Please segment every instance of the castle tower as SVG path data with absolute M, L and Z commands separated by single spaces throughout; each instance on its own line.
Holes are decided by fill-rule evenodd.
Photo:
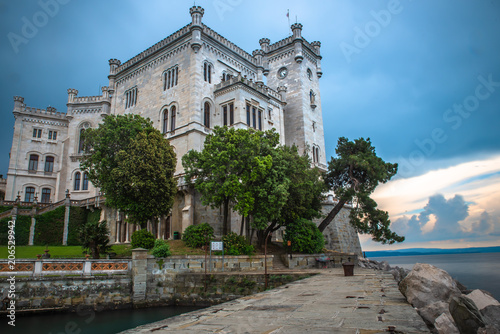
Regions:
M 316 166 L 322 169 L 326 169 L 326 161 L 322 113 L 319 80 L 322 74 L 321 65 L 320 42 L 309 43 L 302 36 L 302 24 L 296 23 L 291 26 L 292 36 L 270 45 L 270 40 L 266 38 L 259 40 L 263 54 L 262 59 L 263 74 L 267 74 L 267 83 L 270 88 L 280 91 L 282 95 L 286 95 L 286 103 L 284 115 L 285 127 L 285 139 L 287 145 L 297 145 L 301 151 L 308 148 L 311 159 Z M 286 86 L 286 94 L 282 88 Z

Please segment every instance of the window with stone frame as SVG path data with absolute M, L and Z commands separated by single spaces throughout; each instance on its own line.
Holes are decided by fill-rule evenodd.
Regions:
M 78 191 L 80 190 L 81 174 L 80 172 L 76 172 L 74 176 L 74 185 L 73 189 L 76 191 Z
M 57 131 L 51 130 L 49 130 L 48 135 L 48 139 L 51 140 L 56 140 L 57 138 Z
M 85 172 L 83 174 L 82 186 L 82 190 L 88 190 L 89 179 L 88 178 L 88 174 L 89 173 Z
M 125 109 L 135 106 L 137 103 L 138 93 L 138 89 L 137 87 L 133 87 L 125 92 Z
M 49 188 L 42 188 L 42 193 L 41 202 L 44 203 L 50 203 L 51 191 L 51 189 Z
M 29 157 L 29 163 L 28 170 L 31 171 L 37 171 L 38 166 L 39 156 L 35 154 L 31 154 Z
M 35 188 L 33 187 L 26 187 L 25 190 L 25 202 L 32 202 L 34 201 L 35 193 Z
M 172 106 L 170 109 L 170 131 L 174 131 L 176 127 L 176 106 Z
M 164 87 L 163 86 L 164 91 L 165 91 L 177 85 L 178 83 L 178 74 L 179 72 L 178 65 L 173 66 L 175 67 L 170 68 L 163 73 L 163 77 Z
M 229 102 L 231 103 L 224 104 L 222 107 L 223 121 L 223 125 L 226 126 L 230 126 L 234 124 L 234 102 Z
M 32 137 L 35 138 L 41 138 L 42 133 L 42 129 L 38 128 L 33 128 L 33 133 Z
M 261 132 L 262 128 L 262 110 L 259 109 L 258 112 L 258 130 L 260 130 Z
M 250 113 L 251 108 L 250 104 L 247 103 L 246 106 L 246 112 L 247 124 L 250 128 L 251 124 L 251 111 Z
M 54 162 L 54 157 L 52 156 L 46 156 L 45 161 L 44 171 L 49 173 L 53 172 Z
M 209 102 L 205 102 L 204 105 L 204 118 L 203 116 L 204 122 L 204 126 L 208 128 L 210 127 L 210 106 Z
M 162 130 L 163 134 L 166 134 L 168 131 L 168 119 L 169 117 L 168 112 L 168 108 L 165 108 L 163 111 L 163 117 Z
M 211 79 L 212 71 L 213 67 L 211 63 L 207 62 L 204 62 L 203 69 L 204 81 L 210 83 L 211 83 Z

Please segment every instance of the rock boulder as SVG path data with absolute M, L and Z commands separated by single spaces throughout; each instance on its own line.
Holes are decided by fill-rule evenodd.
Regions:
M 484 291 L 477 289 L 475 290 L 474 290 L 470 293 L 466 295 L 467 297 L 473 301 L 479 310 L 481 310 L 486 307 L 492 305 L 500 305 L 500 303 L 488 293 Z
M 453 297 L 462 295 L 452 277 L 447 272 L 432 265 L 417 263 L 412 270 L 400 283 L 399 288 L 402 293 L 413 306 L 417 308 L 421 308 L 427 305 L 441 301 L 447 302 Z
M 443 313 L 437 318 L 436 319 L 434 325 L 436 329 L 439 334 L 460 334 L 460 333 L 453 320 L 447 313 Z
M 450 302 L 449 306 L 449 310 L 461 334 L 476 334 L 479 328 L 486 326 L 485 322 L 481 314 L 472 300 L 464 296 L 460 296 L 458 297 L 453 297 Z

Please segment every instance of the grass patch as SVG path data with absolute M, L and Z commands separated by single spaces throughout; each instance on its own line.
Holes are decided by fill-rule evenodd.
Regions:
M 85 258 L 85 256 L 82 252 L 81 246 L 50 246 L 48 247 L 51 258 Z M 16 246 L 16 259 L 36 259 L 38 254 L 44 254 L 45 246 Z M 115 257 L 130 257 L 132 253 L 130 245 L 114 245 L 112 248 L 112 252 L 114 252 L 118 255 Z M 8 255 L 7 246 L 0 246 L 0 259 L 7 259 Z M 106 258 L 103 255 L 102 258 Z
M 82 252 L 81 246 L 48 246 L 49 252 L 51 259 L 66 258 L 85 258 L 85 256 Z M 203 250 L 199 248 L 194 249 L 185 245 L 184 241 L 180 240 L 168 240 L 168 242 L 172 255 L 203 255 L 205 254 Z M 44 254 L 45 246 L 16 246 L 16 259 L 36 259 L 38 254 Z M 132 248 L 130 244 L 125 244 L 123 245 L 113 245 L 111 252 L 116 253 L 116 258 L 132 257 Z M 0 246 L 0 259 L 7 259 L 8 255 L 7 246 Z M 101 256 L 101 258 L 106 258 L 106 256 Z

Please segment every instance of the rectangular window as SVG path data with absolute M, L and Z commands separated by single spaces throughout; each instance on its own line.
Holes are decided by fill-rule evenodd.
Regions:
M 45 159 L 45 164 L 44 171 L 47 172 L 53 172 L 54 161 L 54 157 L 50 156 L 47 156 Z
M 42 191 L 42 195 L 41 202 L 44 203 L 50 203 L 50 201 L 51 189 L 47 188 L 43 188 Z
M 256 108 L 254 107 L 252 107 L 252 114 L 253 128 L 256 128 Z
M 49 140 L 56 140 L 57 138 L 57 131 L 49 130 L 48 137 Z
M 35 129 L 37 128 L 33 129 L 33 138 L 41 138 L 42 133 L 42 129 Z
M 248 103 L 246 106 L 247 125 L 249 126 L 251 125 L 250 120 L 250 106 Z
M 29 166 L 28 170 L 31 171 L 35 171 L 37 170 L 38 162 L 38 155 L 34 154 L 32 154 L 31 156 L 30 154 Z
M 234 123 L 234 105 L 235 104 L 231 103 L 229 105 L 229 111 L 230 125 L 233 125 Z
M 128 108 L 136 105 L 137 101 L 138 90 L 137 87 L 134 87 L 126 92 L 125 95 L 125 108 Z
M 258 129 L 261 130 L 262 130 L 262 112 L 260 109 L 258 112 Z
M 228 106 L 226 105 L 224 106 L 223 107 L 223 125 L 226 126 L 228 125 L 227 118 L 228 114 L 227 116 Z

